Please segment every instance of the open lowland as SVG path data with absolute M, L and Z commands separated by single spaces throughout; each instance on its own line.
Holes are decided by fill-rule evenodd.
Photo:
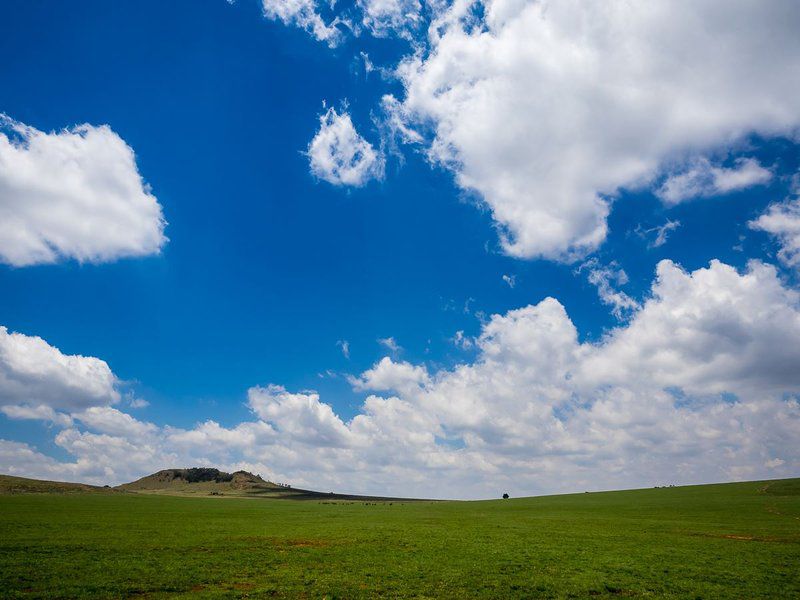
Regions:
M 24 494 L 9 478 L 0 478 L 0 547 L 0 597 L 122 597 L 449 598 L 584 598 L 607 597 L 741 598 L 800 598 L 800 479 L 652 489 L 471 502 L 381 501 L 311 498 L 301 501 L 254 496 L 225 500 L 199 493 L 172 490 L 183 497 L 141 489 L 137 492 L 99 488 L 48 488 L 45 482 Z

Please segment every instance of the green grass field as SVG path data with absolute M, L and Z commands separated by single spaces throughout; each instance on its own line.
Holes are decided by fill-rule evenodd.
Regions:
M 121 493 L 25 494 L 0 496 L 0 597 L 160 597 L 177 595 L 214 597 L 409 598 L 575 598 L 633 596 L 689 598 L 800 598 L 800 480 L 776 481 L 558 496 L 478 502 L 361 503 L 220 498 L 185 498 Z

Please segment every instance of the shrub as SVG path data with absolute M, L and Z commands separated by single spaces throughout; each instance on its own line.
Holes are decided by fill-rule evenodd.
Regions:
M 222 482 L 227 482 L 232 480 L 232 475 L 227 473 L 220 472 L 218 469 L 212 468 L 191 468 L 186 470 L 186 480 L 190 483 L 212 481 L 219 483 Z

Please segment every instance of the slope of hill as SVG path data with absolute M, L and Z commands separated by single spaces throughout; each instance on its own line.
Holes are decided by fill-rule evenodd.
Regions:
M 6 475 L 0 475 L 0 494 L 57 494 L 80 493 L 113 493 L 112 489 L 95 486 L 79 483 L 74 483 L 39 480 Z

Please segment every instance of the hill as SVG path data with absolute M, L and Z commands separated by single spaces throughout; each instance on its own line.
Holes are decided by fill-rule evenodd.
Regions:
M 178 496 L 217 496 L 263 498 L 301 500 L 409 501 L 414 499 L 407 499 L 328 493 L 302 489 L 276 484 L 246 471 L 240 471 L 229 473 L 213 468 L 204 468 L 197 467 L 186 469 L 165 469 L 132 482 L 121 485 L 114 489 L 135 493 Z
M 0 475 L 0 494 L 64 494 L 87 493 L 113 493 L 112 489 L 79 483 L 74 483 L 39 480 L 6 475 Z
M 264 494 L 269 495 L 278 494 L 289 489 L 265 480 L 259 476 L 245 471 L 240 471 L 229 473 L 213 468 L 197 468 L 165 469 L 144 477 L 132 482 L 120 485 L 116 489 L 129 492 L 176 495 L 235 495 Z

